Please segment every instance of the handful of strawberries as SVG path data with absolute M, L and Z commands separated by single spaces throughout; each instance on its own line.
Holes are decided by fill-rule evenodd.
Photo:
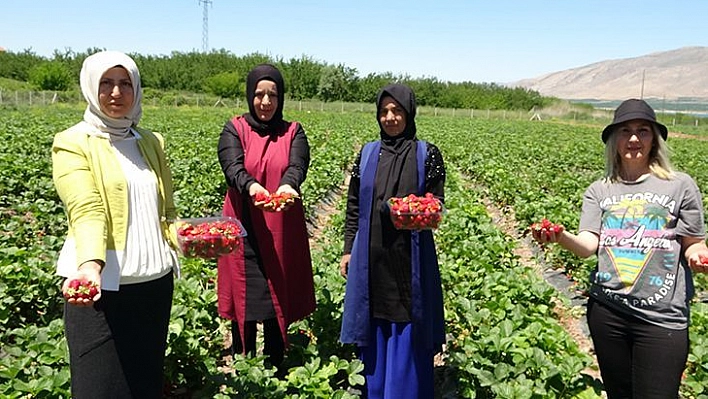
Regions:
M 92 300 L 99 292 L 98 285 L 94 282 L 84 278 L 80 279 L 74 279 L 69 282 L 67 288 L 63 291 L 63 295 L 65 299 L 69 300 L 70 299 L 88 299 Z
M 544 218 L 540 223 L 533 223 L 530 227 L 531 230 L 543 236 L 548 240 L 551 238 L 551 233 L 559 234 L 564 231 L 564 226 L 554 223 L 550 222 L 548 219 Z
M 433 229 L 438 228 L 442 220 L 443 205 L 440 200 L 434 197 L 432 193 L 427 193 L 423 196 L 418 196 L 411 194 L 405 197 L 392 197 L 388 201 L 392 223 L 396 229 L 418 230 Z
M 262 192 L 260 192 L 255 195 L 254 199 L 256 204 L 261 206 L 263 210 L 271 212 L 275 212 L 283 210 L 287 205 L 293 204 L 298 196 L 290 193 L 272 193 L 268 195 Z

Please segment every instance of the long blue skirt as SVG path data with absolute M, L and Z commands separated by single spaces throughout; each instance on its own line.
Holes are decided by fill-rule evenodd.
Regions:
M 366 381 L 367 399 L 432 399 L 434 395 L 433 350 L 419 350 L 413 346 L 412 331 L 412 323 L 396 323 L 374 318 L 372 324 L 375 339 L 373 345 L 360 348 L 360 358 L 364 364 L 364 374 Z

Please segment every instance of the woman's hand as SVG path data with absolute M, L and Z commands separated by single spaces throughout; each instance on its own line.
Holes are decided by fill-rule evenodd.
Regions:
M 342 277 L 347 278 L 348 272 L 348 267 L 350 262 L 351 254 L 346 254 L 342 256 L 340 263 L 340 273 Z
M 529 227 L 532 233 L 533 238 L 538 242 L 543 245 L 547 242 L 559 242 L 562 236 L 563 231 L 565 230 L 563 225 L 557 224 L 552 222 L 545 218 L 540 222 L 534 223 Z
M 549 231 L 548 232 L 539 230 L 531 229 L 532 235 L 535 241 L 542 245 L 549 243 L 557 243 L 560 241 L 561 237 L 565 231 L 564 230 L 559 232 Z
M 62 292 L 66 294 L 72 280 L 83 280 L 96 285 L 97 287 L 97 294 L 91 298 L 79 298 L 71 297 L 67 299 L 68 303 L 79 306 L 90 306 L 95 302 L 99 300 L 101 296 L 101 276 L 102 264 L 97 261 L 87 261 L 79 266 L 75 274 L 65 280 L 62 286 Z
M 263 186 L 258 183 L 253 183 L 249 188 L 249 194 L 252 199 L 254 204 L 257 208 L 262 209 L 266 201 L 257 200 L 258 196 L 268 197 L 271 194 Z
M 563 248 L 572 252 L 577 256 L 582 258 L 586 258 L 596 254 L 599 246 L 599 236 L 589 231 L 580 231 L 577 235 L 569 232 L 564 229 L 559 232 L 553 231 L 538 231 L 532 228 L 532 237 L 541 245 L 548 243 L 557 243 Z
M 298 198 L 299 194 L 289 185 L 286 184 L 281 186 L 277 189 L 276 194 L 286 194 L 290 195 L 294 198 Z M 288 209 L 293 205 L 295 201 L 291 201 L 285 202 L 276 210 L 279 211 L 284 211 Z
M 681 241 L 685 251 L 684 255 L 691 270 L 696 273 L 708 273 L 708 248 L 702 238 L 688 237 L 682 237 Z
M 688 264 L 692 271 L 698 273 L 708 273 L 708 250 L 704 250 L 702 251 L 697 251 L 692 254 L 688 259 Z
M 278 194 L 289 194 L 296 197 L 300 195 L 289 185 L 287 184 L 280 186 L 276 192 Z

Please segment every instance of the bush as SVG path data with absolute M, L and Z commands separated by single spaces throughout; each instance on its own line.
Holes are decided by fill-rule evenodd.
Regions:
M 205 80 L 204 87 L 207 92 L 223 98 L 240 98 L 245 96 L 245 82 L 243 77 L 241 74 L 234 72 L 224 72 L 211 76 Z
M 63 91 L 69 89 L 73 83 L 73 77 L 66 65 L 58 62 L 46 62 L 33 67 L 29 72 L 29 82 L 40 90 Z

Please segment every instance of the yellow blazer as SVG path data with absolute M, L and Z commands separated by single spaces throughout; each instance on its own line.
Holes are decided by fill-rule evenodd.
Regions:
M 120 250 L 125 248 L 129 210 L 127 184 L 118 160 L 115 155 L 108 139 L 91 133 L 94 128 L 83 122 L 55 135 L 52 148 L 53 180 L 57 191 L 65 206 L 69 227 L 68 236 L 74 238 L 76 245 L 77 267 L 88 260 L 100 260 L 105 262 L 107 249 Z M 159 193 L 158 192 L 162 231 L 167 240 L 173 248 L 177 248 L 173 222 L 176 216 L 176 211 L 173 198 L 173 187 L 171 174 L 164 151 L 164 142 L 161 135 L 139 128 L 133 128 L 139 133 L 138 146 L 147 163 L 157 178 Z

